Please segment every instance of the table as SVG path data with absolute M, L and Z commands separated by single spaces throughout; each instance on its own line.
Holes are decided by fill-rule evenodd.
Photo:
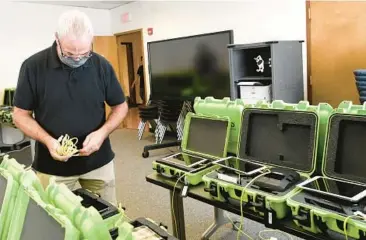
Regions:
M 176 182 L 173 180 L 167 179 L 156 173 L 146 176 L 146 181 L 169 190 L 170 192 L 170 202 L 173 203 L 171 207 L 173 234 L 176 237 L 180 240 L 186 240 L 183 200 L 181 196 L 181 191 L 184 184 L 178 183 L 173 194 L 174 186 Z M 209 229 L 206 230 L 201 239 L 207 239 L 221 226 L 228 222 L 223 213 L 226 211 L 239 215 L 241 214 L 240 209 L 234 206 L 229 205 L 229 204 L 212 199 L 208 192 L 204 192 L 204 185 L 202 184 L 195 186 L 190 186 L 187 196 L 210 205 L 214 207 L 215 220 Z M 276 229 L 309 240 L 330 240 L 329 236 L 311 233 L 303 230 L 299 227 L 295 225 L 291 219 L 284 219 L 280 225 L 276 225 Z M 264 223 L 264 218 L 253 213 L 244 211 L 242 216 L 260 223 Z M 173 214 L 173 210 L 175 217 L 176 221 L 174 221 Z

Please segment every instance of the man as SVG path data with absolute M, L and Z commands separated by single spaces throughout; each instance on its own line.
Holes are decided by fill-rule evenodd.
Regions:
M 78 181 L 82 187 L 97 193 L 110 202 L 116 204 L 114 164 L 113 163 L 114 153 L 111 148 L 109 136 L 120 124 L 126 115 L 128 108 L 123 92 L 110 63 L 101 56 L 92 51 L 93 30 L 91 22 L 85 14 L 74 9 L 61 15 L 55 35 L 55 41 L 52 46 L 31 56 L 22 63 L 14 100 L 14 110 L 13 117 L 15 125 L 27 135 L 36 141 L 33 167 L 45 187 L 50 176 L 56 176 L 56 182 L 64 183 L 72 190 Z M 60 136 L 65 134 L 78 139 L 79 156 L 60 156 L 57 151 L 60 144 L 57 140 Z M 105 113 L 105 102 L 111 107 L 111 113 L 107 120 Z
M 144 76 L 143 61 L 143 57 L 141 56 L 140 60 L 140 64 L 138 69 L 137 71 L 137 75 L 139 75 L 139 87 L 140 87 L 139 91 L 139 95 L 143 103 L 144 103 L 145 99 L 145 89 L 144 84 L 145 86 Z M 135 91 L 137 86 L 136 85 L 138 79 L 135 79 L 133 83 L 132 82 L 132 87 L 133 91 Z M 137 103 L 137 99 L 138 100 L 136 96 L 136 101 Z

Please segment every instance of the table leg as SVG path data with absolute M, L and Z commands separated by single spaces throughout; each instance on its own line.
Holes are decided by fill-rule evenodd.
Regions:
M 230 222 L 224 214 L 224 210 L 214 207 L 214 222 L 203 234 L 201 238 L 203 240 L 207 240 L 222 226 Z
M 184 211 L 183 200 L 178 191 L 176 191 L 173 196 L 173 191 L 170 191 L 171 209 L 172 219 L 173 235 L 180 240 L 184 240 L 186 239 L 185 232 L 185 226 Z

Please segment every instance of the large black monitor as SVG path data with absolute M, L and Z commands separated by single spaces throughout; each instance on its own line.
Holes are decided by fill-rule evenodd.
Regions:
M 148 44 L 149 73 L 151 90 L 151 99 L 156 100 L 192 100 L 198 96 L 203 98 L 207 96 L 212 96 L 216 98 L 230 97 L 230 82 L 228 45 L 233 43 L 233 30 L 224 31 L 172 39 L 150 42 Z

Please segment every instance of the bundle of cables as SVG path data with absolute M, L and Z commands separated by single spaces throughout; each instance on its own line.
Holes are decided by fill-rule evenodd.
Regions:
M 60 156 L 78 156 L 78 150 L 76 145 L 78 141 L 78 140 L 76 137 L 70 138 L 69 135 L 65 134 L 67 135 L 63 135 L 58 138 L 58 142 L 60 143 L 59 149 L 58 147 L 57 152 Z

